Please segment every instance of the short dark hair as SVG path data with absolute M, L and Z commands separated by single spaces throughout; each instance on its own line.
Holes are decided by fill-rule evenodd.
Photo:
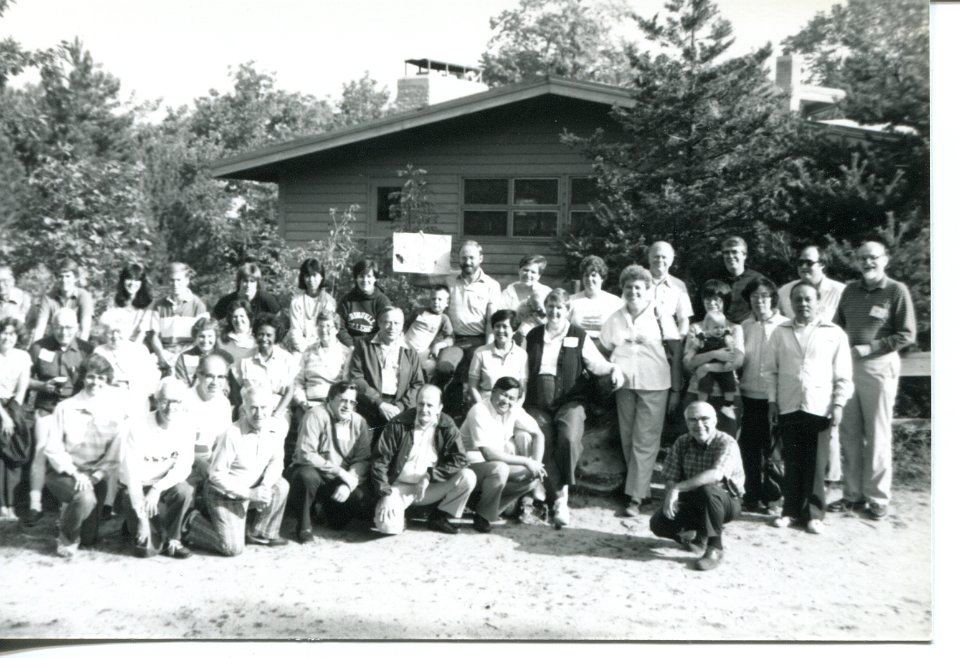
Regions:
M 606 279 L 609 271 L 608 268 L 603 259 L 598 256 L 592 255 L 588 255 L 582 259 L 579 268 L 581 279 L 595 270 L 600 275 L 602 279 Z
M 262 278 L 262 273 L 258 265 L 252 262 L 241 264 L 237 269 L 236 274 L 236 286 L 238 289 L 242 282 L 250 280 L 256 281 L 258 284 Z
M 705 282 L 700 292 L 701 305 L 704 300 L 710 298 L 718 298 L 722 299 L 724 311 L 729 311 L 732 303 L 732 290 L 729 284 L 723 281 L 716 279 L 711 279 Z
M 375 259 L 369 258 L 362 258 L 353 265 L 352 270 L 352 274 L 354 279 L 371 271 L 378 280 L 380 277 L 380 272 L 379 265 Z
M 84 360 L 79 369 L 79 374 L 80 387 L 82 387 L 82 383 L 89 374 L 102 375 L 106 376 L 108 382 L 113 383 L 114 370 L 111 364 L 102 356 L 98 354 L 91 354 Z
M 312 274 L 320 274 L 323 278 L 320 287 L 323 288 L 326 283 L 325 266 L 316 258 L 311 257 L 302 262 L 299 270 L 298 285 L 298 289 L 306 290 L 306 286 L 305 279 Z
M 254 320 L 254 316 L 251 304 L 245 299 L 236 299 L 228 305 L 225 318 L 224 319 L 228 330 L 233 329 L 232 318 L 235 311 L 239 309 L 243 309 L 252 325 Z
M 771 291 L 771 305 L 775 310 L 779 303 L 779 297 L 778 290 L 775 284 L 766 277 L 762 275 L 750 281 L 741 293 L 742 298 L 749 303 L 751 295 L 758 289 L 762 287 L 766 288 Z
M 220 331 L 220 325 L 214 318 L 204 317 L 197 320 L 193 325 L 191 329 L 191 334 L 193 339 L 196 340 L 200 333 L 205 331 L 212 330 L 216 333 L 217 337 L 219 337 Z
M 25 326 L 18 318 L 11 316 L 1 319 L 0 320 L 0 334 L 9 327 L 12 327 L 17 336 L 17 341 L 15 346 L 21 344 L 25 338 L 24 334 Z
M 533 255 L 524 256 L 519 262 L 519 269 L 529 265 L 536 265 L 541 275 L 544 272 L 547 266 L 547 259 L 543 256 L 539 254 L 531 254 Z
M 822 265 L 825 268 L 829 267 L 832 262 L 830 255 L 819 245 L 811 243 L 802 245 L 798 252 L 798 258 L 801 253 L 807 249 L 813 248 L 817 250 L 819 261 Z
M 821 297 L 821 293 L 819 288 L 815 285 L 809 282 L 804 280 L 800 280 L 793 285 L 790 289 L 790 297 L 792 300 L 792 295 L 794 290 L 802 286 L 806 286 L 812 288 L 816 293 L 818 301 Z
M 339 380 L 331 384 L 328 391 L 327 399 L 330 400 L 341 395 L 348 390 L 357 390 L 356 385 L 348 381 L 343 380 Z
M 499 309 L 492 314 L 491 319 L 491 326 L 501 322 L 505 320 L 509 320 L 512 329 L 515 331 L 519 325 L 519 321 L 516 311 L 509 309 Z
M 432 286 L 432 290 L 435 292 L 439 291 L 443 291 L 450 295 L 451 291 L 449 286 L 443 283 Z
M 266 326 L 272 327 L 275 332 L 275 344 L 279 344 L 284 336 L 284 326 L 280 317 L 272 314 L 264 314 L 257 317 L 253 325 L 253 334 L 256 335 L 260 329 Z
M 521 388 L 521 384 L 519 380 L 510 376 L 503 376 L 496 380 L 491 390 L 507 391 Z

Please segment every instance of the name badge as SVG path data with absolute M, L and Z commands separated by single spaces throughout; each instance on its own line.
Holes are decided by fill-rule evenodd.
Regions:
M 869 314 L 871 318 L 875 318 L 881 320 L 886 320 L 889 316 L 889 311 L 887 307 L 878 305 L 872 307 Z
M 190 355 L 184 354 L 183 357 L 186 368 L 197 368 L 199 365 L 200 357 L 195 355 Z
M 579 344 L 578 338 L 574 336 L 568 336 L 563 338 L 562 347 L 569 348 L 577 348 Z
M 45 349 L 41 349 L 38 355 L 39 360 L 46 362 L 53 362 L 55 358 L 55 352 Z

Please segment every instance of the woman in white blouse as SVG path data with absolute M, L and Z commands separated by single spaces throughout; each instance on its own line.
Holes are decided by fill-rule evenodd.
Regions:
M 336 300 L 324 289 L 325 277 L 325 268 L 317 258 L 308 258 L 301 263 L 297 287 L 302 290 L 291 298 L 289 309 L 290 327 L 286 344 L 291 352 L 303 352 L 318 339 L 317 331 L 320 313 L 336 313 Z
M 21 469 L 29 458 L 31 434 L 26 415 L 22 407 L 29 384 L 32 364 L 29 353 L 16 347 L 24 327 L 16 317 L 7 317 L 0 320 L 0 440 L 4 449 L 0 451 L 0 521 L 17 519 L 14 512 L 14 490 L 19 483 Z

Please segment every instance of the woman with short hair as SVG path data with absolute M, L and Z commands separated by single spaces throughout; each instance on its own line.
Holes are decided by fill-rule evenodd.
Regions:
M 523 403 L 526 390 L 528 357 L 526 351 L 514 341 L 514 333 L 519 323 L 518 316 L 514 310 L 500 309 L 491 315 L 491 324 L 495 342 L 480 347 L 474 352 L 468 371 L 468 384 L 471 403 L 475 404 L 489 399 L 494 385 L 498 379 L 505 376 L 517 379 L 520 383 L 520 404 Z
M 623 299 L 601 289 L 608 274 L 608 268 L 602 258 L 592 255 L 584 257 L 580 264 L 580 271 L 582 290 L 570 297 L 570 323 L 585 330 L 590 337 L 596 341 L 599 339 L 600 331 L 606 319 L 622 307 Z
M 341 318 L 342 326 L 338 335 L 339 341 L 351 348 L 354 340 L 359 337 L 371 336 L 378 331 L 377 319 L 383 310 L 392 306 L 392 302 L 379 288 L 377 282 L 380 276 L 379 266 L 376 260 L 369 258 L 363 258 L 353 265 L 352 271 L 355 286 L 341 298 L 338 304 L 338 312 Z
M 194 385 L 201 358 L 209 354 L 219 354 L 229 365 L 233 363 L 233 358 L 231 354 L 218 347 L 220 328 L 220 324 L 212 318 L 201 318 L 193 326 L 192 333 L 194 340 L 194 345 L 189 349 L 181 353 L 177 360 L 174 372 L 176 377 L 185 383 L 188 387 Z
M 236 289 L 218 300 L 213 309 L 213 317 L 218 320 L 223 320 L 228 316 L 230 304 L 238 300 L 244 300 L 249 303 L 252 311 L 252 320 L 255 321 L 260 315 L 267 314 L 273 315 L 279 313 L 281 309 L 280 305 L 275 296 L 264 290 L 262 282 L 262 273 L 257 263 L 246 263 L 237 267 L 236 276 Z
M 243 359 L 254 355 L 257 349 L 253 331 L 253 312 L 248 300 L 236 300 L 228 306 L 227 315 L 225 319 L 226 331 L 221 332 L 218 344 L 218 348 L 231 356 L 227 363 L 238 363 Z
M 300 361 L 279 345 L 284 336 L 282 324 L 277 317 L 266 315 L 256 319 L 254 326 L 254 334 L 257 344 L 257 352 L 235 364 L 232 373 L 239 391 L 254 384 L 270 391 L 273 408 L 270 414 L 284 422 L 283 434 L 286 434 L 290 421 L 290 403 L 293 397 L 293 382 Z
M 291 352 L 302 353 L 318 340 L 317 330 L 321 313 L 336 314 L 336 300 L 324 289 L 326 281 L 325 268 L 317 258 L 308 258 L 301 263 L 298 280 L 299 291 L 291 299 L 289 307 L 290 326 L 286 343 Z

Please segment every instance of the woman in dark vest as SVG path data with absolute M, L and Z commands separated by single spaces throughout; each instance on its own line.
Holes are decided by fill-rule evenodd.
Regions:
M 596 383 L 588 377 L 587 372 L 599 377 L 610 375 L 614 389 L 621 385 L 623 376 L 619 368 L 605 360 L 587 333 L 569 322 L 570 305 L 568 292 L 556 287 L 545 299 L 546 324 L 534 328 L 527 335 L 527 345 L 529 374 L 526 408 L 537 421 L 545 437 L 545 462 L 549 475 L 546 484 L 553 499 L 553 522 L 558 529 L 569 523 L 568 486 L 575 483 L 575 468 L 581 453 L 585 418 L 585 403 Z

